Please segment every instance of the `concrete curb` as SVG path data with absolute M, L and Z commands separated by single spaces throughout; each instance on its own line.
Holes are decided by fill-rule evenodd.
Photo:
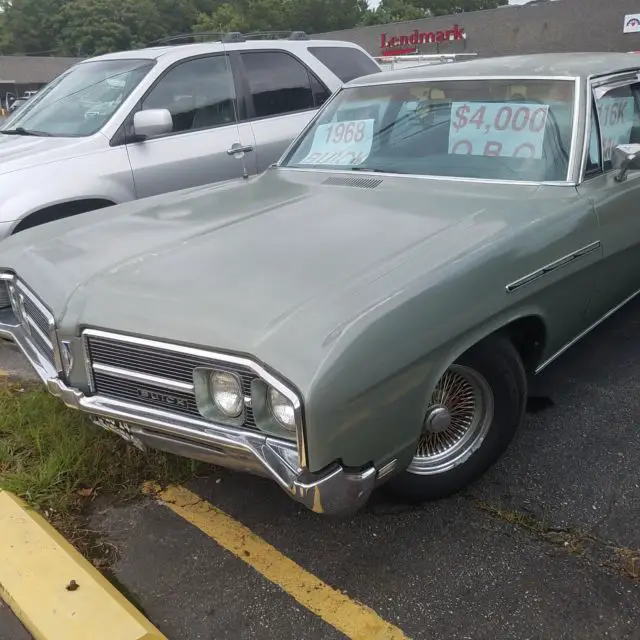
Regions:
M 0 595 L 36 640 L 167 640 L 118 590 L 45 520 L 10 492 L 0 491 Z

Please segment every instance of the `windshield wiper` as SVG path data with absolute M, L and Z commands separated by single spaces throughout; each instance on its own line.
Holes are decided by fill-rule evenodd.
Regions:
M 52 135 L 45 132 L 28 130 L 22 127 L 17 127 L 13 129 L 0 129 L 0 134 L 13 135 L 31 136 L 44 137 L 48 137 Z
M 402 172 L 385 169 L 369 167 L 351 167 L 351 171 L 373 172 L 394 174 L 395 173 L 400 173 Z

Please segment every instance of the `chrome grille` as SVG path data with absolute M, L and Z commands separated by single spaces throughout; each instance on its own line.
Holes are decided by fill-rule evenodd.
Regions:
M 154 346 L 126 341 L 117 337 L 107 337 L 86 332 L 85 339 L 94 392 L 101 395 L 119 400 L 158 408 L 189 417 L 204 420 L 197 407 L 193 387 L 193 372 L 196 367 L 211 367 L 232 372 L 239 376 L 245 396 L 251 396 L 251 382 L 258 377 L 252 370 L 239 365 L 220 362 L 215 359 L 174 350 L 170 347 Z M 252 409 L 247 406 L 243 427 L 255 430 L 256 424 Z M 159 381 L 147 381 L 135 378 L 136 374 L 163 379 L 176 385 L 164 385 Z M 179 385 L 190 387 L 190 389 L 176 390 Z M 117 369 L 104 371 L 104 367 Z M 127 374 L 133 374 L 129 379 Z
M 31 291 L 20 280 L 15 280 L 9 286 L 11 290 L 12 304 L 15 315 L 22 326 L 26 336 L 32 343 L 35 349 L 51 364 L 55 365 L 54 345 L 53 341 L 54 321 L 53 315 L 48 311 Z
M 0 279 L 0 309 L 6 308 L 10 306 L 10 300 L 8 288 L 8 282 Z

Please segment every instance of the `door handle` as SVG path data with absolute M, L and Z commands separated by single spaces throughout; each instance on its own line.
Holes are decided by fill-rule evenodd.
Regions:
M 239 143 L 235 143 L 227 150 L 227 154 L 231 156 L 235 156 L 236 155 L 250 152 L 254 150 L 254 147 L 251 145 L 244 145 L 244 146 Z

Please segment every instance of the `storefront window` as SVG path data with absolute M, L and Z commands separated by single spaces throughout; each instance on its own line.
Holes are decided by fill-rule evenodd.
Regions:
M 441 80 L 350 88 L 344 90 L 319 116 L 303 137 L 298 141 L 282 164 L 287 167 L 364 170 L 403 174 L 517 181 L 566 181 L 572 140 L 575 81 L 569 80 L 486 80 L 479 79 L 448 81 Z

